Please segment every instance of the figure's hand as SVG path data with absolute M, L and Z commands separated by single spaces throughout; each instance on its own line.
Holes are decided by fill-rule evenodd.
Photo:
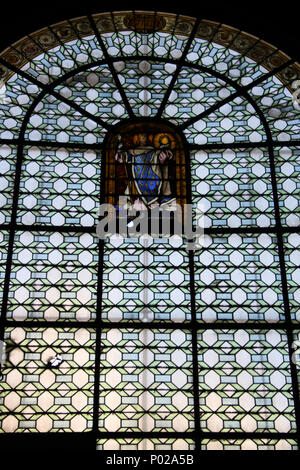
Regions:
M 119 163 L 123 163 L 123 159 L 122 154 L 121 152 L 117 152 L 115 155 L 115 160 L 119 162 Z
M 168 156 L 168 154 L 166 152 L 162 151 L 161 151 L 159 155 L 159 160 L 161 164 L 162 162 L 162 164 L 167 160 Z

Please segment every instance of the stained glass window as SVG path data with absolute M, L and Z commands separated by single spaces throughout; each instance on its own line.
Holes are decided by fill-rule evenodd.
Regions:
M 90 433 L 98 450 L 299 450 L 300 420 L 299 385 L 299 230 L 299 170 L 300 136 L 299 104 L 293 95 L 294 85 L 300 77 L 300 65 L 270 44 L 228 26 L 170 13 L 121 11 L 67 20 L 29 35 L 0 54 L 1 99 L 0 106 L 0 226 L 1 339 L 6 344 L 6 355 L 1 358 L 0 437 L 6 433 Z M 168 235 L 99 237 L 96 230 L 101 203 L 109 204 L 121 220 L 119 201 L 121 195 L 128 206 L 145 210 L 169 206 L 172 222 L 177 222 L 172 204 L 192 204 L 195 219 L 199 205 L 204 213 L 204 234 L 201 245 L 191 250 L 184 238 Z M 58 356 L 63 362 L 52 368 L 49 361 Z

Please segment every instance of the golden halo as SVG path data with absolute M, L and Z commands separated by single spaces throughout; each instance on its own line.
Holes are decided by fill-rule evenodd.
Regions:
M 172 134 L 166 133 L 158 133 L 160 134 L 156 134 L 153 139 L 153 144 L 155 148 L 159 148 L 162 146 L 164 146 L 174 149 L 176 145 L 176 143 L 175 139 Z

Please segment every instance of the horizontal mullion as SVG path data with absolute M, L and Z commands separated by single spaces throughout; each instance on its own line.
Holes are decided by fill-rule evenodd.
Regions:
M 150 167 L 157 166 L 161 166 L 161 164 L 159 163 L 153 163 L 149 162 L 141 163 L 134 161 L 134 158 L 132 162 L 127 162 L 127 161 L 120 163 L 117 164 L 123 166 L 126 163 L 135 163 L 141 166 Z M 108 169 L 117 168 L 117 166 L 115 162 L 109 162 L 106 164 L 106 168 Z M 179 168 L 183 167 L 186 168 L 186 163 L 178 163 L 180 162 L 176 163 L 175 168 Z M 172 164 L 172 161 L 171 162 Z
M 195 440 L 212 439 L 220 440 L 227 439 L 233 440 L 240 439 L 252 439 L 256 440 L 263 439 L 290 439 L 295 440 L 298 436 L 298 432 L 286 432 L 288 433 L 263 431 L 255 432 L 245 432 L 241 431 L 229 432 L 230 431 L 219 432 L 203 431 L 197 432 L 193 431 L 181 432 L 171 431 L 173 432 L 159 431 L 139 432 L 121 431 L 117 432 L 93 431 L 84 432 L 85 437 L 91 436 L 95 439 L 106 439 L 108 438 L 116 440 L 122 438 L 163 438 L 182 438 Z M 17 433 L 3 433 L 0 436 L 5 442 L 6 438 L 15 439 L 17 443 L 19 438 L 24 438 L 29 445 L 31 441 L 36 443 L 37 433 L 15 434 Z M 39 438 L 43 435 L 40 441 L 42 444 L 43 438 L 47 439 L 51 438 L 55 439 L 58 437 L 58 433 L 48 432 L 39 433 Z M 68 440 L 69 436 L 83 437 L 83 433 L 77 432 L 71 433 L 62 433 L 59 435 L 59 439 Z M 160 450 L 159 453 L 171 453 L 174 451 L 170 450 L 166 451 Z M 192 451 L 179 451 L 182 453 L 190 452 Z M 151 450 L 151 453 L 159 451 Z M 85 413 L 77 413 L 81 415 Z
M 225 143 L 209 143 L 201 145 L 202 144 L 187 144 L 187 146 L 190 150 L 219 149 L 228 149 L 251 148 L 269 148 L 269 141 L 255 142 L 243 141 L 245 142 Z M 93 143 L 89 144 L 78 142 L 68 142 L 46 141 L 31 141 L 25 138 L 23 141 L 24 146 L 33 146 L 61 148 L 99 149 L 103 149 L 103 143 Z M 273 141 L 271 142 L 274 147 L 287 147 L 300 146 L 300 140 L 289 140 L 287 141 Z M 6 139 L 0 138 L 0 145 L 19 145 L 19 138 L 13 139 Z
M 97 438 L 111 438 L 116 439 L 126 437 L 129 439 L 134 437 L 149 438 L 195 438 L 195 437 L 203 439 L 207 438 L 216 439 L 258 439 L 262 438 L 295 439 L 299 436 L 297 432 L 289 432 L 285 433 L 279 432 L 270 432 L 266 431 L 250 432 L 237 431 L 233 432 L 207 432 L 203 431 L 195 432 L 196 431 L 178 432 L 174 431 L 170 432 L 161 431 L 141 432 L 120 431 L 114 432 L 103 432 L 99 431 L 97 434 Z
M 287 324 L 287 322 L 264 323 L 263 321 L 257 322 L 232 323 L 226 322 L 197 323 L 190 321 L 185 323 L 181 322 L 176 323 L 169 321 L 153 322 L 132 322 L 126 321 L 122 322 L 108 322 L 101 320 L 82 321 L 58 320 L 54 321 L 38 320 L 31 319 L 23 321 L 4 319 L 5 327 L 11 327 L 46 328 L 44 327 L 53 328 L 82 328 L 93 329 L 97 327 L 104 329 L 154 329 L 152 330 L 161 329 L 198 330 L 203 330 L 212 329 L 216 330 L 220 329 L 245 330 L 255 329 L 260 330 L 284 330 L 288 327 L 295 331 L 300 330 L 300 323 Z
M 230 149 L 264 148 L 268 149 L 270 144 L 268 141 L 256 142 L 243 141 L 245 142 L 227 143 L 209 143 L 201 145 L 202 144 L 188 144 L 189 149 L 192 150 L 219 149 Z M 272 147 L 291 147 L 300 145 L 300 140 L 291 140 L 287 141 L 271 141 Z
M 9 230 L 20 231 L 43 232 L 49 232 L 53 233 L 58 232 L 69 232 L 90 233 L 96 233 L 96 226 L 65 226 L 41 225 L 43 224 L 33 225 L 11 224 L 0 224 L 0 230 Z
M 80 142 L 69 142 L 47 141 L 31 141 L 27 139 L 23 139 L 23 147 L 39 147 L 46 148 L 44 147 L 63 148 L 73 148 L 88 149 L 86 150 L 93 149 L 102 149 L 103 145 L 102 143 L 87 144 Z M 12 145 L 17 146 L 20 142 L 20 138 L 12 139 L 0 139 L 0 145 Z
M 92 233 L 96 233 L 96 225 L 92 226 L 74 226 L 70 225 L 58 226 L 38 224 L 31 225 L 15 224 L 7 223 L 9 224 L 0 224 L 0 230 L 5 231 L 15 230 L 18 231 L 27 231 L 38 232 L 42 231 L 49 232 L 69 232 Z M 218 227 L 214 227 L 204 228 L 204 234 L 230 234 L 234 233 L 237 234 L 250 233 L 248 234 L 265 233 L 267 234 L 272 233 L 299 233 L 299 227 L 266 227 L 250 226 L 248 227 L 224 227 L 226 228 Z
M 19 138 L 11 139 L 0 138 L 0 145 L 8 145 L 17 146 L 19 144 L 20 140 Z

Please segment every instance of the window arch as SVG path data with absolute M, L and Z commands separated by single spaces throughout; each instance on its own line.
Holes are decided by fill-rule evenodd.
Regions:
M 299 333 L 298 242 L 299 107 L 292 88 L 299 77 L 299 65 L 273 46 L 228 26 L 178 15 L 150 12 L 118 12 L 73 19 L 35 32 L 1 53 L 0 151 L 2 180 L 1 245 L 0 278 L 2 282 L 1 336 L 7 343 L 8 359 L 3 369 L 1 432 L 90 432 L 99 449 L 266 449 L 298 449 L 299 415 L 298 368 L 294 350 Z M 113 166 L 116 130 L 123 136 L 141 131 L 151 136 L 160 130 L 177 140 L 173 185 L 181 202 L 201 203 L 205 210 L 205 245 L 194 252 L 173 238 L 108 240 L 99 242 L 94 231 L 100 202 L 116 193 L 116 176 L 108 169 Z M 54 354 L 60 354 L 64 360 L 57 370 L 45 367 Z

